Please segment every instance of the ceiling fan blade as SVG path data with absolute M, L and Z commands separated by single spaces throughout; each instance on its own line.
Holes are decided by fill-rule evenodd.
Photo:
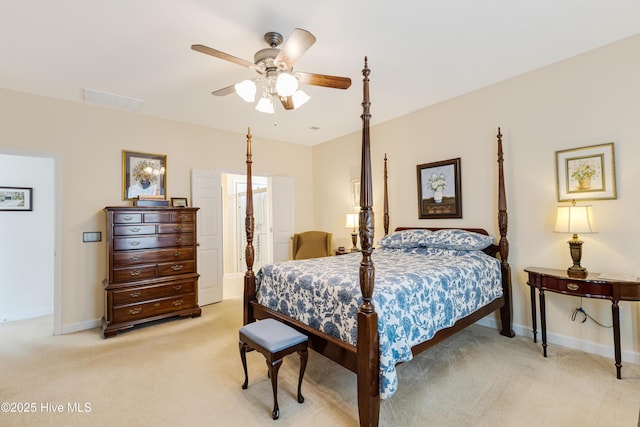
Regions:
M 250 62 L 240 58 L 234 56 L 200 44 L 195 44 L 191 46 L 192 50 L 209 55 L 249 68 L 254 67 L 254 64 Z
M 212 95 L 219 96 L 225 96 L 235 92 L 235 85 L 231 85 L 229 86 L 212 92 Z
M 298 78 L 300 83 L 331 88 L 342 89 L 346 89 L 350 87 L 351 83 L 351 79 L 344 77 L 334 76 L 318 74 L 302 72 L 296 72 L 294 73 Z
M 315 36 L 308 31 L 299 28 L 295 28 L 289 37 L 285 42 L 275 60 L 275 64 L 285 63 L 288 69 L 292 69 L 294 64 L 316 41 Z
M 289 97 L 280 97 L 280 100 L 283 106 L 286 110 L 293 110 L 294 108 L 293 100 L 291 96 L 287 96 Z

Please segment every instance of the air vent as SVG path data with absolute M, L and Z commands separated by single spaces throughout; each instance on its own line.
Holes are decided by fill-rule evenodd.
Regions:
M 141 111 L 144 101 L 137 99 L 115 94 L 100 91 L 93 89 L 88 89 L 84 88 L 84 100 L 85 102 L 108 107 L 123 110 L 137 112 Z

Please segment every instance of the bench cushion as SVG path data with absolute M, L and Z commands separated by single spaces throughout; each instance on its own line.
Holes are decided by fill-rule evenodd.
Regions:
M 308 340 L 307 336 L 284 324 L 274 319 L 266 319 L 250 323 L 244 326 L 240 329 L 240 333 L 267 350 L 273 353 L 303 342 Z

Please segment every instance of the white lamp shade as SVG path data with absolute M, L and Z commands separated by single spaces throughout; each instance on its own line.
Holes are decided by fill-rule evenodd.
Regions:
M 262 97 L 259 101 L 255 108 L 257 110 L 264 113 L 273 114 L 274 112 L 274 106 L 272 101 L 271 98 Z
M 301 90 L 297 90 L 292 96 L 292 100 L 294 108 L 295 109 L 299 108 L 301 106 L 307 102 L 310 98 L 310 96 L 305 93 L 305 92 Z
M 591 233 L 595 233 L 597 232 L 594 221 L 592 206 L 564 206 L 557 208 L 557 214 L 556 223 L 553 231 L 558 232 L 578 234 Z
M 234 85 L 235 90 L 238 95 L 244 100 L 251 103 L 255 101 L 256 85 L 253 81 L 249 80 L 245 80 L 241 82 Z
M 292 75 L 288 73 L 284 72 L 279 74 L 276 83 L 276 90 L 279 96 L 283 96 L 287 97 L 293 95 L 298 88 L 298 80 Z
M 359 217 L 358 214 L 352 213 L 348 213 L 350 214 L 346 214 L 345 228 L 351 229 L 355 229 L 358 225 L 359 221 Z

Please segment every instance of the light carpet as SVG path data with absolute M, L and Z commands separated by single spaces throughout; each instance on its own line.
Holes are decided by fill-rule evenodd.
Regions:
M 248 353 L 249 389 L 242 390 L 243 373 L 238 348 L 238 330 L 241 325 L 242 305 L 239 298 L 204 307 L 202 317 L 170 320 L 139 327 L 105 340 L 96 329 L 61 336 L 51 336 L 52 319 L 45 317 L 0 325 L 0 400 L 3 404 L 0 426 L 301 426 L 357 426 L 358 422 L 355 374 L 311 351 L 302 389 L 306 401 L 299 405 L 295 399 L 299 361 L 297 356 L 286 356 L 279 377 L 280 420 L 271 420 L 272 396 L 264 358 L 256 352 Z M 530 337 L 504 338 L 494 329 L 474 325 L 399 367 L 399 391 L 381 404 L 380 426 L 637 426 L 640 403 L 640 366 L 623 364 L 622 381 L 615 378 L 614 360 L 553 345 L 548 346 L 549 357 L 543 358 L 540 344 L 534 344 Z

